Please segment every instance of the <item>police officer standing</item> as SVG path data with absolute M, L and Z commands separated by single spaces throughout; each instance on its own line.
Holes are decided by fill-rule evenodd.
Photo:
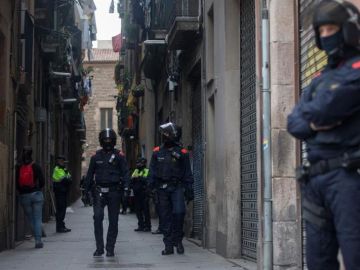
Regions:
M 136 214 L 138 221 L 138 228 L 134 231 L 138 231 L 151 232 L 151 222 L 149 206 L 149 200 L 148 179 L 149 171 L 146 167 L 147 160 L 141 157 L 137 159 L 136 166 L 137 167 L 134 171 L 131 178 L 131 187 L 134 193 L 135 207 Z
M 337 259 L 338 250 L 341 249 L 346 269 L 360 269 L 360 177 L 358 169 L 360 168 L 360 39 L 360 14 L 356 7 L 347 1 L 337 0 L 321 1 L 314 10 L 313 24 L 317 47 L 327 53 L 328 63 L 325 69 L 315 77 L 288 118 L 288 131 L 295 137 L 306 142 L 308 160 L 300 169 L 298 179 L 302 181 L 303 191 L 303 215 L 306 222 L 306 232 L 307 236 L 306 255 L 309 269 L 320 269 L 335 270 L 339 269 L 339 263 Z
M 178 254 L 184 254 L 184 248 L 182 243 L 183 235 L 183 226 L 185 214 L 185 200 L 189 201 L 193 199 L 193 177 L 190 165 L 189 155 L 186 149 L 182 148 L 178 142 L 179 138 L 179 128 L 174 124 L 170 122 L 160 126 L 160 132 L 162 135 L 163 145 L 154 149 L 150 165 L 150 173 L 149 182 L 152 187 L 156 187 L 159 201 L 160 220 L 162 220 L 165 249 L 162 251 L 162 255 L 169 255 L 174 253 L 174 245 Z
M 67 228 L 64 221 L 66 213 L 67 203 L 67 195 L 71 182 L 71 175 L 65 166 L 66 157 L 62 156 L 58 156 L 56 159 L 56 165 L 53 171 L 52 177 L 53 183 L 53 188 L 55 196 L 56 206 L 56 231 L 59 233 L 66 233 L 71 231 L 71 229 Z
M 129 174 L 126 160 L 123 154 L 118 150 L 114 148 L 116 144 L 116 134 L 114 130 L 108 128 L 103 130 L 99 134 L 99 141 L 102 149 L 97 151 L 95 155 L 91 157 L 90 163 L 85 181 L 85 187 L 87 191 L 93 190 L 94 229 L 96 244 L 96 249 L 93 255 L 95 257 L 104 255 L 103 223 L 104 215 L 104 207 L 107 206 L 108 210 L 109 226 L 107 234 L 106 247 L 106 257 L 114 257 L 114 248 L 118 232 L 118 218 L 120 209 L 121 193 L 124 189 L 128 190 L 129 182 Z

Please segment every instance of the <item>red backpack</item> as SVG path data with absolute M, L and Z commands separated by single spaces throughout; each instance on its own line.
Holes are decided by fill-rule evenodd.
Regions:
M 34 175 L 32 166 L 34 165 L 32 163 L 27 165 L 23 165 L 20 167 L 19 178 L 19 187 L 22 188 L 34 188 L 35 186 Z

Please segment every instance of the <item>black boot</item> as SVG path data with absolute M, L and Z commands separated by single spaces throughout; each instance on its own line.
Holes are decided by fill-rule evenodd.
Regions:
M 107 249 L 106 256 L 107 257 L 114 257 L 114 250 L 113 249 L 109 249 L 108 251 Z
M 100 257 L 104 254 L 104 250 L 102 249 L 96 249 L 96 250 L 93 254 L 94 257 Z
M 62 228 L 60 228 L 56 230 L 58 234 L 59 233 L 66 233 L 71 231 L 71 229 L 64 227 Z
M 179 242 L 176 246 L 176 250 L 178 254 L 184 254 L 184 247 L 182 243 L 183 242 Z
M 144 228 L 140 227 L 136 228 L 138 229 L 134 229 L 135 232 L 139 232 L 144 231 Z
M 165 246 L 165 248 L 162 252 L 162 255 L 169 255 L 174 254 L 174 251 L 173 246 Z

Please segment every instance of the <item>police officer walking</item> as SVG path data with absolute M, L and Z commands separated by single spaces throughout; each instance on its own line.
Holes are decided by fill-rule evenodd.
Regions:
M 53 183 L 53 190 L 55 195 L 56 207 L 56 231 L 59 233 L 66 233 L 71 231 L 71 229 L 67 228 L 64 221 L 66 213 L 67 203 L 67 195 L 71 182 L 71 175 L 65 166 L 66 157 L 62 156 L 58 156 L 56 159 L 56 165 L 53 171 L 52 177 Z
M 138 221 L 138 228 L 134 231 L 138 231 L 151 232 L 151 222 L 149 206 L 149 200 L 148 179 L 149 171 L 146 167 L 147 160 L 145 158 L 139 157 L 136 163 L 136 168 L 133 173 L 131 179 L 131 187 L 134 193 L 135 207 L 136 214 Z
M 169 255 L 174 253 L 174 245 L 178 254 L 184 254 L 184 248 L 182 243 L 183 235 L 183 226 L 185 214 L 185 200 L 189 201 L 193 199 L 193 177 L 190 165 L 189 155 L 186 149 L 182 148 L 178 142 L 179 138 L 179 128 L 174 124 L 170 122 L 160 126 L 160 132 L 162 135 L 163 145 L 154 149 L 150 165 L 150 173 L 149 182 L 152 187 L 156 187 L 159 201 L 160 220 L 162 220 L 165 249 L 162 251 L 162 255 Z
M 103 130 L 99 134 L 99 141 L 102 149 L 97 151 L 95 155 L 91 157 L 90 163 L 85 181 L 85 187 L 87 191 L 92 190 L 93 197 L 94 223 L 94 231 L 96 242 L 96 249 L 93 255 L 95 257 L 104 255 L 103 223 L 104 215 L 104 207 L 107 206 L 108 210 L 109 225 L 107 234 L 106 247 L 106 257 L 114 257 L 114 249 L 118 232 L 118 218 L 120 209 L 121 193 L 123 191 L 123 187 L 128 190 L 129 180 L 129 174 L 126 160 L 123 154 L 118 150 L 114 148 L 116 144 L 116 134 L 114 130 L 108 128 Z
M 288 118 L 288 131 L 295 137 L 306 142 L 308 161 L 300 168 L 298 179 L 303 183 L 303 215 L 306 222 L 307 241 L 306 246 L 306 255 L 309 270 L 320 269 L 335 270 L 339 269 L 339 263 L 337 259 L 337 252 L 341 249 L 346 269 L 360 269 L 360 176 L 358 170 L 360 166 L 360 14 L 356 7 L 347 1 L 337 0 L 321 1 L 314 11 L 313 24 L 317 47 L 327 53 L 328 63 L 325 69 L 315 78 L 304 92 L 300 101 Z

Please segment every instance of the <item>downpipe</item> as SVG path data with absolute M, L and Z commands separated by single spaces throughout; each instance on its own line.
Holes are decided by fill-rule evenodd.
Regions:
M 271 270 L 273 267 L 273 241 L 272 218 L 272 181 L 271 158 L 271 102 L 270 79 L 270 68 L 269 53 L 270 49 L 269 36 L 269 12 L 267 4 L 267 0 L 263 0 L 261 6 L 262 26 L 261 24 L 262 47 L 261 52 L 262 50 L 262 108 L 263 117 L 262 126 L 262 146 L 263 168 L 264 183 L 263 196 L 264 200 L 263 205 L 264 216 L 263 237 L 263 250 L 264 254 L 263 261 L 263 270 Z

